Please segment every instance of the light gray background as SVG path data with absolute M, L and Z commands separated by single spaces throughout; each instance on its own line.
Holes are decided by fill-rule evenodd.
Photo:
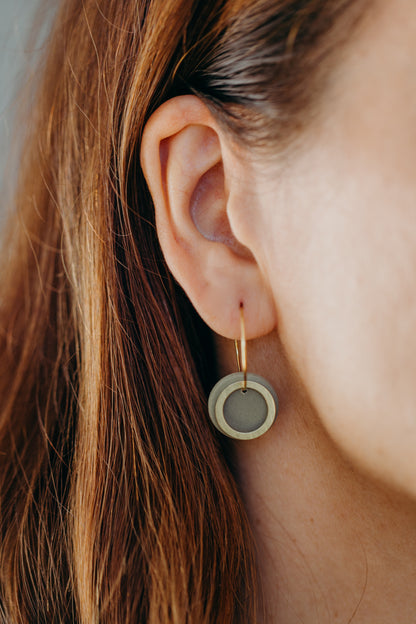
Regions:
M 33 22 L 35 13 L 39 6 L 38 0 L 0 0 L 0 187 L 1 191 L 0 198 L 0 218 L 5 210 L 5 197 L 13 185 L 15 173 L 18 163 L 13 162 L 12 138 L 13 128 L 13 114 L 16 107 L 17 95 L 20 84 L 25 80 L 25 69 L 28 63 L 32 64 L 37 54 L 39 54 L 38 45 L 30 50 L 27 42 L 29 33 Z

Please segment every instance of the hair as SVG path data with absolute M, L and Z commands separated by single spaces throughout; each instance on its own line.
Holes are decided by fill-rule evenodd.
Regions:
M 278 148 L 294 138 L 318 98 L 333 55 L 345 33 L 345 18 L 352 12 L 350 0 L 127 0 L 120 2 L 65 0 L 53 23 L 33 105 L 31 131 L 24 148 L 16 204 L 3 251 L 0 324 L 0 618 L 5 623 L 50 622 L 184 624 L 255 622 L 259 599 L 254 542 L 233 473 L 231 452 L 210 426 L 205 402 L 217 375 L 212 336 L 169 271 L 158 244 L 151 199 L 140 168 L 139 154 L 142 131 L 150 115 L 164 100 L 190 92 L 201 98 L 233 137 L 251 148 Z

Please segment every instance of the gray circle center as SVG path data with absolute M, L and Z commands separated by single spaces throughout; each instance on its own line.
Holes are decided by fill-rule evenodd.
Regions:
M 262 395 L 253 389 L 247 388 L 246 391 L 239 389 L 231 393 L 227 398 L 224 404 L 223 411 L 224 417 L 229 426 L 238 431 L 246 433 L 257 430 L 266 420 L 268 411 L 267 404 Z

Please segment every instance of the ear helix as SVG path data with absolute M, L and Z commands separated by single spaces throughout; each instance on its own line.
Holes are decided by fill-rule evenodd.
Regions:
M 244 440 L 257 438 L 267 432 L 274 422 L 278 409 L 278 399 L 274 389 L 269 382 L 262 377 L 247 372 L 247 363 L 245 329 L 243 309 L 243 303 L 240 304 L 241 346 L 241 364 L 237 341 L 236 339 L 235 344 L 239 372 L 229 374 L 218 381 L 211 391 L 208 400 L 209 415 L 216 428 L 226 436 L 237 439 Z

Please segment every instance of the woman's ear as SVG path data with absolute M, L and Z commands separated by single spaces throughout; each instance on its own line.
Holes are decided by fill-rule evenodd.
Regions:
M 207 108 L 197 97 L 189 95 L 173 98 L 161 106 L 148 121 L 143 136 L 141 150 L 141 164 L 154 202 L 157 232 L 163 253 L 170 270 L 185 291 L 201 317 L 216 333 L 231 339 L 240 337 L 240 303 L 243 302 L 247 338 L 254 338 L 268 333 L 275 328 L 275 307 L 266 281 L 250 249 L 242 244 L 233 230 L 228 212 L 231 205 L 238 206 L 239 200 L 243 201 L 243 188 L 239 199 L 239 185 L 232 179 L 236 163 L 232 161 L 237 157 L 229 147 L 232 140 L 218 126 Z M 233 221 L 234 231 L 239 220 L 237 214 Z

